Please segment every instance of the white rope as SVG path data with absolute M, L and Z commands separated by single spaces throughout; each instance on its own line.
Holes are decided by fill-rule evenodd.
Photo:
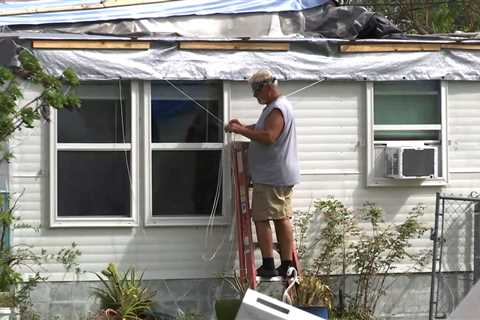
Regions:
M 326 80 L 326 78 L 323 78 L 319 80 L 302 88 L 299 89 L 286 95 L 286 97 L 289 97 L 303 91 L 320 83 Z
M 204 110 L 208 114 L 219 122 L 222 127 L 224 123 L 222 119 L 219 118 L 211 112 L 205 107 L 198 102 L 184 91 L 180 88 L 178 87 L 169 80 L 167 79 L 163 79 L 168 83 L 174 88 L 185 96 L 199 107 Z
M 292 301 L 290 291 L 297 283 L 298 285 L 300 281 L 299 279 L 297 270 L 293 267 L 289 267 L 287 271 L 287 276 L 289 284 L 289 285 L 282 295 L 282 301 L 291 305 L 292 305 Z
M 220 156 L 218 175 L 216 191 L 212 208 L 210 213 L 208 222 L 206 227 L 204 239 L 204 246 L 205 250 L 208 250 L 209 244 L 209 240 L 213 233 L 214 222 L 216 215 L 216 211 L 220 197 L 222 181 L 223 177 L 223 164 L 222 166 L 223 161 L 224 151 L 221 151 L 221 158 Z M 223 245 L 225 241 L 226 237 L 224 236 L 222 240 L 219 244 L 214 250 L 212 254 L 208 258 L 206 252 L 202 254 L 203 261 L 207 262 L 211 262 L 216 256 L 220 249 Z
M 124 120 L 123 115 L 123 106 L 121 78 L 118 82 L 119 84 L 119 91 L 120 111 L 121 121 L 122 137 L 123 143 L 126 143 L 125 132 Z M 130 184 L 130 191 L 133 192 L 133 188 L 130 169 L 129 164 L 127 157 L 128 153 L 127 150 L 124 150 L 124 157 L 126 165 L 127 172 Z M 115 118 L 115 127 L 116 125 L 116 116 Z M 132 142 L 131 140 L 130 145 Z

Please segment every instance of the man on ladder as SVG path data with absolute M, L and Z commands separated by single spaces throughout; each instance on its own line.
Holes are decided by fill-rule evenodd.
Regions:
M 266 105 L 255 125 L 242 125 L 238 119 L 232 119 L 226 127 L 227 131 L 243 135 L 251 140 L 248 155 L 248 163 L 253 185 L 252 208 L 252 218 L 255 224 L 257 237 L 261 252 L 263 264 L 256 270 L 257 276 L 271 278 L 279 275 L 285 277 L 288 269 L 292 265 L 294 246 L 293 230 L 291 222 L 292 212 L 292 198 L 293 186 L 299 182 L 299 167 L 298 162 L 295 123 L 291 104 L 281 93 L 278 86 L 278 82 L 269 70 L 264 69 L 256 72 L 248 81 L 259 104 Z M 274 222 L 278 242 L 280 247 L 281 265 L 275 269 L 273 254 L 273 240 L 270 219 Z

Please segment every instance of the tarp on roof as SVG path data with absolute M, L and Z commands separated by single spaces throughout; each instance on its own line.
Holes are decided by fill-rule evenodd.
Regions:
M 400 31 L 388 20 L 361 6 L 338 6 L 336 2 L 331 0 L 288 0 L 284 1 L 272 0 L 256 5 L 257 1 L 244 1 L 241 5 L 232 0 L 222 2 L 223 7 L 203 7 L 196 11 L 188 7 L 181 11 L 178 7 L 173 8 L 179 12 L 192 14 L 185 16 L 173 16 L 161 17 L 169 14 L 169 10 L 163 11 L 161 4 L 179 3 L 188 3 L 194 0 L 185 0 L 156 4 L 149 9 L 147 15 L 154 18 L 145 18 L 142 12 L 145 5 L 139 5 L 115 8 L 121 9 L 121 15 L 115 16 L 110 15 L 111 8 L 92 10 L 80 10 L 69 12 L 59 12 L 55 14 L 64 16 L 68 23 L 48 18 L 48 14 L 39 13 L 12 17 L 14 23 L 19 23 L 22 17 L 23 25 L 8 24 L 8 30 L 34 31 L 48 33 L 56 32 L 65 33 L 82 33 L 134 37 L 164 34 L 191 37 L 235 37 L 246 38 L 287 36 L 292 37 L 320 37 L 345 39 L 368 38 L 379 38 Z M 92 22 L 86 21 L 88 13 L 96 20 Z M 42 16 L 47 19 L 48 24 L 42 26 Z M 217 14 L 198 15 L 213 12 Z M 137 19 L 125 19 L 133 16 Z M 284 11 L 284 9 L 296 9 Z
M 435 52 L 405 52 L 346 54 L 338 55 L 323 55 L 318 52 L 328 46 L 327 41 L 319 38 L 318 42 L 299 43 L 291 43 L 291 50 L 284 52 L 177 50 L 176 43 L 157 43 L 149 50 L 137 51 L 79 50 L 37 50 L 35 53 L 47 70 L 59 75 L 65 68 L 72 67 L 82 80 L 137 79 L 150 80 L 168 79 L 173 80 L 203 80 L 210 79 L 233 80 L 244 80 L 257 70 L 263 68 L 270 68 L 280 80 L 318 80 L 324 78 L 334 80 L 373 81 L 422 80 L 463 80 L 480 81 L 480 52 L 472 50 L 443 50 Z
M 264 12 L 303 11 L 332 1 L 329 0 L 173 0 L 164 2 L 113 7 L 107 7 L 99 9 L 89 9 L 70 11 L 51 12 L 5 16 L 0 16 L 0 25 L 32 25 L 66 23 L 119 20 L 128 19 L 159 18 L 164 17 L 196 15 L 233 14 Z M 43 0 L 31 2 L 0 3 L 0 12 L 4 13 L 11 10 L 39 8 L 55 8 L 82 5 L 102 4 L 102 0 Z

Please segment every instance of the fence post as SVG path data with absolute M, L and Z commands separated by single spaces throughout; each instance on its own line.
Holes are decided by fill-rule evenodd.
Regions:
M 431 240 L 433 240 L 433 249 L 432 264 L 431 285 L 429 313 L 429 320 L 433 320 L 434 307 L 436 307 L 437 301 L 435 301 L 435 287 L 436 275 L 437 253 L 438 230 L 440 211 L 440 194 L 438 191 L 436 194 L 435 221 L 435 223 L 433 231 L 431 235 Z

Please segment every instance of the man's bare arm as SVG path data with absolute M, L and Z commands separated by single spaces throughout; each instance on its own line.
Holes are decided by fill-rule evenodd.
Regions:
M 265 121 L 265 129 L 261 130 L 257 130 L 254 125 L 252 126 L 246 126 L 242 125 L 238 122 L 230 122 L 226 129 L 229 131 L 240 134 L 248 138 L 267 145 L 273 144 L 278 138 L 282 132 L 284 125 L 284 121 L 283 116 L 280 110 L 274 109 L 269 115 Z

